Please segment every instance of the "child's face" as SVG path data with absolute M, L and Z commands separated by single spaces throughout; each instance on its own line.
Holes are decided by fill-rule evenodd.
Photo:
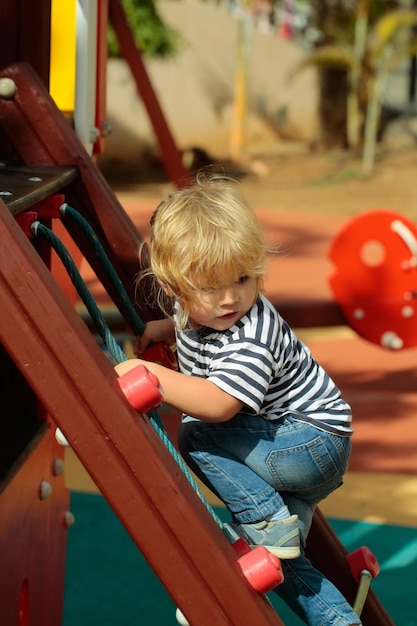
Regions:
M 246 314 L 253 304 L 258 294 L 257 279 L 252 277 L 242 276 L 238 281 L 222 286 L 215 290 L 205 291 L 199 291 L 188 303 L 187 309 L 188 309 L 190 319 L 197 327 L 209 327 L 215 330 L 222 331 L 226 330 L 235 324 L 242 316 Z

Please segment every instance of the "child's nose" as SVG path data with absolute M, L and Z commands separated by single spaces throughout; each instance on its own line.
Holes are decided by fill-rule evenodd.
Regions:
M 221 303 L 224 305 L 228 305 L 232 304 L 236 302 L 238 298 L 237 294 L 237 290 L 232 286 L 228 287 L 224 287 L 222 290 L 221 295 Z

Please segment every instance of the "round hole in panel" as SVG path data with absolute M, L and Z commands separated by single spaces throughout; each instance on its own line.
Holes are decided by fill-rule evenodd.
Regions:
M 386 254 L 386 249 L 383 243 L 378 240 L 369 240 L 364 243 L 361 249 L 360 254 L 361 259 L 364 264 L 369 267 L 377 267 L 381 265 L 385 262 Z

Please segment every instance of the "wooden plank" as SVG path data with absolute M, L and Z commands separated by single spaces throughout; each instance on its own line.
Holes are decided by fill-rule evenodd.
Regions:
M 36 166 L 15 165 L 0 165 L 0 197 L 14 215 L 29 208 L 38 202 L 61 190 L 76 178 L 78 172 L 76 168 L 72 167 Z
M 272 608 L 264 599 L 249 588 L 240 570 L 235 553 L 197 496 L 146 418 L 137 414 L 127 403 L 121 393 L 113 369 L 100 350 L 4 204 L 0 200 L 0 298 L 3 306 L 0 321 L 0 339 L 43 405 L 72 444 L 73 449 L 105 497 L 176 603 L 192 623 L 201 626 L 254 626 L 283 625 Z
M 346 326 L 347 322 L 341 309 L 337 302 L 323 299 L 319 300 L 305 299 L 301 298 L 297 299 L 280 299 L 276 302 L 272 301 L 275 307 L 286 321 L 294 328 L 323 328 L 335 326 Z
M 27 2 L 27 0 L 1 0 L 0 5 L 1 44 L 0 51 L 0 67 L 21 61 L 29 62 L 39 75 L 43 83 L 47 88 L 49 81 L 50 41 L 50 30 L 51 0 L 36 0 L 36 2 Z
M 16 35 L 18 43 L 18 55 L 15 60 L 18 61 L 24 61 L 30 63 L 41 79 L 46 89 L 49 89 L 51 24 L 51 0 L 38 0 L 35 2 L 27 2 L 27 0 L 14 0 L 19 7 L 18 12 L 19 19 L 18 28 Z
M 18 13 L 18 2 L 15 0 L 3 0 L 0 4 L 1 42 L 2 40 L 0 56 L 1 67 L 14 63 L 19 60 L 17 39 L 19 30 Z

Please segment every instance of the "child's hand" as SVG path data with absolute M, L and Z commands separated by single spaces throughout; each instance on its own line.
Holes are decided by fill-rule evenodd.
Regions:
M 140 359 L 133 358 L 135 359 L 129 359 L 115 365 L 114 369 L 119 376 L 122 376 L 139 365 L 144 365 L 146 368 L 147 362 Z
M 173 345 L 175 342 L 175 335 L 173 323 L 171 319 L 165 319 L 161 320 L 154 320 L 147 323 L 143 334 L 137 337 L 134 346 L 134 353 L 139 356 L 144 353 L 149 344 L 154 343 L 163 343 L 169 346 Z

